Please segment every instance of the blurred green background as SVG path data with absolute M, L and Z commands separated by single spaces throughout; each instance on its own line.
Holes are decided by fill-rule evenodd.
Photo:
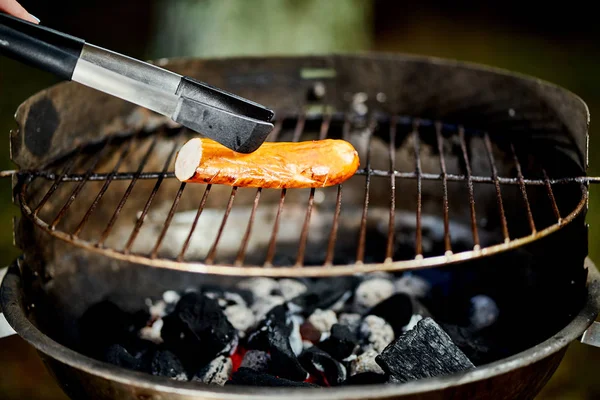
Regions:
M 142 59 L 179 56 L 220 56 L 240 54 L 321 53 L 336 51 L 389 51 L 437 56 L 486 64 L 536 76 L 563 86 L 582 97 L 591 110 L 589 175 L 600 175 L 600 162 L 594 161 L 600 154 L 600 132 L 594 118 L 596 110 L 600 110 L 600 29 L 593 11 L 576 2 L 536 5 L 520 1 L 487 2 L 465 1 L 431 1 L 407 2 L 375 0 L 100 0 L 23 0 L 22 4 L 46 25 L 83 38 L 89 42 Z M 0 399 L 66 399 L 43 368 L 34 350 L 17 337 L 0 340 Z M 559 369 L 538 399 L 600 399 L 600 349 L 573 343 Z M 9 159 L 8 132 L 14 128 L 13 115 L 18 105 L 30 95 L 56 82 L 56 78 L 0 57 L 0 130 L 4 135 L 0 140 L 0 169 L 14 169 Z M 0 264 L 5 265 L 20 253 L 12 245 L 12 215 L 18 215 L 18 209 L 11 204 L 10 182 L 0 180 L 0 245 Z M 592 186 L 588 222 L 590 226 L 589 250 L 592 260 L 600 261 L 600 197 Z

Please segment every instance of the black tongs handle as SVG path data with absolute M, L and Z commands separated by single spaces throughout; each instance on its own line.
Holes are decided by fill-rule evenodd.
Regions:
M 76 65 L 84 45 L 85 41 L 58 31 L 1 13 L 0 14 L 0 53 L 30 66 L 44 70 L 66 80 L 71 80 Z
M 0 53 L 34 67 L 50 72 L 63 79 L 76 82 L 138 105 L 165 116 L 238 152 L 247 153 L 255 151 L 265 140 L 273 128 L 271 121 L 274 115 L 273 111 L 261 105 L 206 84 L 159 67 L 88 43 L 78 38 L 41 26 L 0 13 Z

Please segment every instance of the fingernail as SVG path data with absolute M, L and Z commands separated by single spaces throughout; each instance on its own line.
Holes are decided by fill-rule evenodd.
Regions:
M 29 14 L 32 18 L 36 20 L 38 24 L 41 22 L 40 19 L 35 16 L 31 14 Z

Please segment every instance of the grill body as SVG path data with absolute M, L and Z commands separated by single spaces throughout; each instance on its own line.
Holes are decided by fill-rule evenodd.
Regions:
M 53 374 L 72 398 L 171 398 L 175 399 L 305 397 L 307 392 L 284 389 L 214 389 L 138 374 L 98 362 L 76 353 L 77 329 L 72 325 L 88 306 L 108 296 L 125 308 L 135 308 L 140 300 L 189 283 L 212 280 L 226 286 L 240 275 L 296 275 L 326 276 L 403 268 L 445 267 L 449 259 L 472 272 L 485 267 L 494 271 L 487 279 L 497 291 L 511 290 L 511 279 L 526 279 L 519 262 L 528 259 L 539 293 L 525 305 L 519 292 L 505 310 L 520 313 L 514 323 L 526 323 L 519 334 L 527 336 L 529 325 L 543 324 L 548 340 L 529 339 L 522 352 L 469 373 L 401 385 L 327 389 L 310 394 L 323 399 L 406 398 L 532 398 L 552 375 L 569 344 L 587 328 L 598 313 L 598 275 L 591 263 L 584 267 L 588 234 L 584 222 L 587 205 L 587 186 L 574 178 L 586 174 L 588 109 L 579 98 L 550 84 L 497 70 L 436 59 L 390 55 L 338 55 L 333 56 L 160 61 L 165 68 L 205 81 L 264 104 L 274 105 L 278 115 L 307 116 L 293 119 L 288 138 L 301 137 L 313 116 L 341 113 L 362 116 L 383 115 L 384 139 L 369 148 L 360 132 L 369 131 L 369 117 L 350 136 L 361 152 L 363 174 L 355 177 L 342 189 L 325 190 L 322 204 L 317 191 L 287 191 L 284 207 L 299 207 L 298 237 L 291 244 L 276 240 L 276 250 L 292 248 L 294 252 L 273 267 L 248 251 L 240 264 L 238 242 L 231 254 L 223 253 L 223 245 L 210 247 L 206 259 L 188 261 L 147 248 L 126 247 L 147 243 L 144 231 L 154 232 L 151 238 L 171 238 L 173 226 L 162 236 L 162 219 L 153 225 L 150 210 L 157 208 L 163 217 L 176 219 L 171 210 L 196 212 L 200 201 L 206 209 L 252 210 L 258 192 L 214 186 L 204 204 L 205 187 L 188 185 L 180 199 L 173 202 L 182 186 L 168 175 L 168 160 L 178 145 L 165 121 L 124 102 L 71 83 L 57 85 L 30 98 L 17 110 L 18 129 L 11 134 L 11 157 L 23 172 L 14 176 L 15 200 L 24 211 L 15 228 L 16 243 L 23 251 L 22 263 L 12 267 L 2 286 L 2 307 L 12 327 L 39 350 Z M 397 168 L 389 168 L 389 116 L 406 116 L 468 127 L 487 133 L 479 139 L 480 163 L 485 161 L 486 134 L 494 140 L 491 153 L 498 156 L 495 171 L 472 162 L 471 175 L 483 177 L 475 189 L 478 219 L 473 218 L 469 178 L 457 158 L 449 159 L 446 172 L 436 150 L 436 124 L 430 124 L 420 148 L 427 151 L 420 160 L 396 155 Z M 86 175 L 87 167 L 69 176 L 68 166 L 81 145 L 98 144 L 87 161 L 102 152 L 102 142 L 111 135 L 132 150 L 121 165 L 122 173 L 94 206 L 94 199 L 109 177 L 117 152 L 97 164 L 100 174 L 97 180 Z M 353 239 L 346 244 L 342 233 L 333 256 L 351 253 L 348 258 L 327 263 L 327 255 L 310 260 L 320 247 L 328 249 L 333 229 L 327 226 L 322 240 L 310 241 L 320 232 L 305 229 L 322 208 L 336 214 L 339 192 L 343 198 L 339 214 L 340 232 L 353 232 Z M 384 234 L 371 252 L 365 222 L 383 208 Z M 276 214 L 283 195 L 278 191 L 260 193 L 260 205 Z M 441 230 L 441 248 L 424 254 L 425 228 Z M 405 257 L 390 253 L 395 241 L 407 237 L 412 251 Z M 388 227 L 394 212 L 402 224 L 410 216 L 408 235 Z M 319 136 L 327 119 L 318 117 L 313 135 Z M 466 227 L 467 244 L 455 245 L 462 228 Z M 479 228 L 479 243 L 471 236 L 473 220 Z M 398 149 L 413 149 L 415 144 L 406 138 Z M 517 169 L 510 150 L 513 144 L 520 163 Z M 118 214 L 110 233 L 105 235 L 107 223 Z M 131 142 L 130 135 L 147 134 L 140 142 Z M 248 212 L 240 225 L 242 233 L 248 227 Z M 477 159 L 478 148 L 470 147 L 471 160 Z M 460 137 L 460 129 L 452 130 L 448 139 Z M 348 216 L 354 206 L 358 211 L 354 220 Z M 135 180 L 133 194 L 124 195 Z M 434 164 L 440 171 L 426 172 Z M 460 139 L 451 145 L 460 150 Z M 202 235 L 191 246 L 201 245 Z
M 174 382 L 166 378 L 155 377 L 115 367 L 83 356 L 53 340 L 31 323 L 35 318 L 27 307 L 22 285 L 26 282 L 15 264 L 9 271 L 2 285 L 1 300 L 4 313 L 8 321 L 21 336 L 37 349 L 46 366 L 66 393 L 73 399 L 171 399 L 176 400 L 227 399 L 305 399 L 309 392 L 292 388 L 274 388 L 230 387 L 226 389 L 200 386 L 185 382 Z M 341 388 L 328 388 L 310 391 L 310 398 L 328 400 L 351 399 L 355 400 L 376 399 L 533 399 L 550 378 L 560 363 L 570 343 L 579 338 L 597 316 L 600 308 L 600 275 L 592 262 L 586 262 L 589 272 L 586 301 L 577 315 L 562 329 L 547 340 L 511 357 L 478 368 L 468 373 L 438 378 L 431 378 L 400 385 L 376 385 Z M 199 279 L 197 274 L 175 274 L 169 271 L 137 269 L 104 271 L 91 267 L 65 278 L 62 290 L 74 284 L 78 286 L 77 295 L 86 298 L 81 294 L 93 286 L 104 285 L 106 291 L 120 294 L 123 298 L 129 297 L 139 302 L 141 292 L 154 292 L 159 288 L 185 287 L 186 280 Z M 113 287 L 117 279 L 124 287 L 141 288 L 132 292 Z M 28 267 L 21 264 L 21 269 Z

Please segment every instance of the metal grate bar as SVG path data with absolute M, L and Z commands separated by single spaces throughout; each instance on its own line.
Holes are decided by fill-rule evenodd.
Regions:
M 206 204 L 206 202 L 212 186 L 212 184 L 208 184 L 205 190 L 202 198 L 199 205 L 198 209 L 191 227 L 183 246 L 177 258 L 179 262 L 183 261 L 185 253 L 187 250 L 191 241 L 192 236 L 195 231 L 197 224 Z
M 164 179 L 164 175 L 165 175 L 175 154 L 176 154 L 178 147 L 178 142 L 174 141 L 172 150 L 165 161 L 163 169 L 163 173 L 157 180 L 144 207 L 141 215 L 136 224 L 124 249 L 124 254 L 129 254 L 132 246 L 139 233 L 140 230 L 144 222 L 150 207 Z
M 444 145 L 442 133 L 442 126 L 440 123 L 436 123 L 435 129 L 440 161 L 440 165 L 442 178 L 443 200 L 443 209 L 444 231 L 444 240 L 445 250 L 447 255 L 452 254 L 451 240 L 449 226 L 449 206 L 448 193 L 447 170 L 444 152 Z
M 80 146 L 77 151 L 76 155 L 71 158 L 67 163 L 61 175 L 57 177 L 55 181 L 38 205 L 34 210 L 33 215 L 36 216 L 57 189 L 60 184 L 68 173 L 73 167 L 76 161 L 83 150 L 83 146 Z
M 504 239 L 507 244 L 510 240 L 508 229 L 507 220 L 505 212 L 501 193 L 500 182 L 498 176 L 497 168 L 495 163 L 491 141 L 487 132 L 484 136 L 484 140 L 486 151 L 492 172 L 492 178 L 494 182 L 495 186 L 498 207 L 499 207 L 502 229 Z
M 395 220 L 396 186 L 396 178 L 394 174 L 390 174 L 390 190 L 391 194 L 390 199 L 390 212 L 388 230 L 388 237 L 386 251 L 386 262 L 392 262 L 395 234 Z M 395 169 L 395 145 L 397 130 L 397 121 L 396 117 L 393 117 L 390 126 L 389 149 L 390 171 L 392 173 Z
M 110 233 L 125 203 L 129 197 L 137 181 L 137 176 L 142 172 L 150 157 L 153 151 L 158 139 L 159 135 L 155 135 L 153 138 L 147 151 L 143 158 L 135 175 L 123 196 L 111 218 L 108 224 L 96 245 L 96 247 L 102 246 L 104 242 Z
M 417 181 L 417 198 L 416 221 L 416 259 L 423 259 L 422 250 L 422 187 L 422 171 L 420 155 L 419 123 L 417 119 L 413 125 L 414 150 L 415 154 L 415 170 Z
M 110 178 L 116 181 L 131 180 L 137 177 L 138 180 L 154 180 L 163 175 L 162 172 L 145 172 L 138 175 L 132 172 L 123 172 L 112 175 L 111 173 L 93 174 L 89 177 L 88 181 L 104 181 Z M 442 181 L 442 175 L 440 174 L 421 172 L 418 177 L 415 171 L 408 172 L 371 169 L 370 173 L 372 177 L 383 177 L 388 178 L 393 175 L 398 179 L 417 179 L 420 175 L 421 180 L 434 181 Z M 35 178 L 39 177 L 50 180 L 58 180 L 61 182 L 78 182 L 84 180 L 85 176 L 81 174 L 65 175 L 61 180 L 61 176 L 51 172 L 45 171 L 19 171 L 17 175 Z M 600 183 L 600 177 L 578 176 L 580 177 L 569 177 L 549 179 L 551 185 L 581 183 L 588 183 L 595 184 Z M 471 183 L 478 183 L 495 184 L 496 182 L 493 177 L 485 176 L 471 175 Z M 519 179 L 514 177 L 506 177 L 496 176 L 497 180 L 500 184 L 507 185 L 520 185 Z M 446 178 L 448 182 L 466 182 L 468 179 L 467 175 L 453 174 L 447 174 Z M 545 179 L 536 179 L 524 178 L 523 181 L 526 185 L 535 186 L 546 186 Z M 174 172 L 169 172 L 164 175 L 165 179 L 176 179 Z M 366 175 L 368 170 L 361 168 L 356 171 L 355 175 Z
M 217 248 L 228 219 L 230 213 L 233 206 L 233 203 L 238 187 L 233 187 L 231 191 L 226 210 L 224 215 L 216 237 L 214 242 L 206 258 L 205 263 L 208 264 L 213 264 L 216 253 Z
M 184 190 L 186 186 L 186 182 L 182 182 L 171 207 L 167 217 L 164 223 L 163 228 L 151 253 L 151 258 L 154 259 L 156 258 L 161 245 L 164 238 L 168 229 L 169 228 L 182 195 Z
M 284 118 L 280 118 L 275 121 L 274 127 L 267 139 L 269 141 L 276 141 L 278 136 L 281 131 L 282 126 Z
M 129 151 L 134 141 L 134 137 L 130 140 L 126 141 L 126 145 L 120 154 L 118 159 L 112 171 L 108 176 L 99 192 L 79 224 L 75 230 L 72 234 L 73 237 L 76 237 L 80 234 L 91 215 L 104 195 L 117 172 Z
M 530 204 L 529 202 L 522 172 L 521 164 L 520 163 L 514 147 L 514 144 L 511 142 L 510 146 L 516 169 L 521 193 L 526 208 L 528 223 L 529 223 L 532 234 L 535 234 L 537 231 L 534 220 Z
M 263 188 L 258 188 L 254 199 L 253 206 L 247 227 L 235 261 L 235 265 L 239 266 L 243 263 L 249 240 L 251 235 L 252 229 L 254 223 L 256 211 L 259 203 L 260 197 Z
M 272 263 L 275 255 L 277 240 L 277 236 L 281 219 L 281 216 L 287 191 L 286 189 L 282 189 L 281 194 L 280 200 L 277 211 L 276 217 L 274 223 L 271 237 L 264 266 L 267 267 L 272 267 Z M 292 141 L 295 142 L 299 141 L 304 129 L 306 119 L 306 115 L 303 111 L 299 116 L 297 120 L 293 135 Z
M 100 150 L 93 159 L 92 163 L 87 170 L 84 178 L 76 187 L 67 201 L 56 216 L 54 220 L 50 225 L 50 229 L 55 229 L 55 228 L 64 216 L 72 204 L 76 199 L 87 182 L 93 171 L 106 152 L 109 148 L 113 138 L 113 136 L 109 136 L 105 142 Z
M 332 266 L 334 255 L 335 246 L 339 224 L 339 217 L 341 209 L 342 193 L 342 185 L 338 185 L 335 211 L 333 219 L 332 228 L 329 237 L 327 252 L 325 260 L 325 266 Z
M 367 141 L 368 140 L 366 160 L 366 170 L 367 172 L 365 182 L 365 194 L 360 228 L 358 248 L 356 258 L 358 263 L 360 264 L 364 262 L 364 258 L 366 241 L 366 226 L 368 214 L 371 175 L 370 171 L 371 161 L 370 159 L 371 155 L 371 143 L 372 137 L 377 125 L 376 119 L 372 118 L 367 129 L 368 135 Z
M 553 210 L 554 213 L 558 223 L 562 223 L 562 219 L 560 211 L 555 198 L 551 184 L 549 178 L 545 169 L 543 169 L 544 180 L 546 184 L 546 187 L 548 194 Z
M 266 267 L 272 267 L 273 265 L 272 263 L 274 258 L 276 247 L 276 240 L 279 228 L 281 216 L 286 195 L 287 189 L 282 189 L 275 220 L 274 222 L 273 229 L 267 253 L 266 259 L 264 265 Z
M 467 184 L 469 199 L 470 210 L 471 220 L 471 227 L 473 236 L 474 244 L 474 250 L 480 250 L 480 244 L 477 224 L 474 194 L 474 187 L 472 177 L 472 173 L 468 153 L 465 138 L 465 134 L 464 129 L 461 125 L 459 128 L 459 136 L 461 149 L 466 170 L 467 174 Z
M 295 142 L 299 141 L 302 134 L 303 133 L 306 119 L 306 115 L 304 113 L 300 114 L 294 131 L 292 141 Z
M 313 208 L 314 202 L 315 188 L 311 188 L 306 213 L 305 219 L 301 233 L 298 252 L 295 266 L 298 267 L 302 266 L 304 259 L 307 242 L 311 216 Z M 326 114 L 323 119 L 320 128 L 319 139 L 322 140 L 327 137 L 332 117 L 330 114 Z
M 311 214 L 313 209 L 314 201 L 315 188 L 311 188 L 310 191 L 306 214 L 302 229 L 299 243 L 299 247 L 296 260 L 295 267 L 301 267 L 303 262 L 306 248 L 310 223 Z

